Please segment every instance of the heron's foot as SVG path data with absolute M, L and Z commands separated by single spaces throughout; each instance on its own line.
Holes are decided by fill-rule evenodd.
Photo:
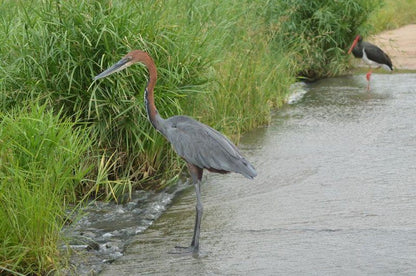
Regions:
M 174 250 L 167 253 L 172 254 L 189 254 L 196 255 L 196 257 L 199 253 L 199 248 L 198 248 L 194 246 L 182 247 L 184 246 L 175 246 Z

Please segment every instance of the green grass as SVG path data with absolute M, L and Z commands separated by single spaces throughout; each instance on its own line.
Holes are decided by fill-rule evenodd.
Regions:
M 50 271 L 58 267 L 62 257 L 57 244 L 62 241 L 60 237 L 60 232 L 66 220 L 65 212 L 68 204 L 76 202 L 76 191 L 87 171 L 86 163 L 82 161 L 90 146 L 88 134 L 83 128 L 74 128 L 74 124 L 60 119 L 60 112 L 55 116 L 51 110 L 47 111 L 46 106 L 28 105 L 26 109 L 16 110 L 1 117 L 0 128 L 0 272 L 4 268 L 26 274 L 38 274 Z
M 384 0 L 382 8 L 373 13 L 368 22 L 374 26 L 374 32 L 380 32 L 386 30 L 394 29 L 402 26 L 408 24 L 416 24 L 416 0 Z
M 59 268 L 61 257 L 56 245 L 60 238 L 59 232 L 65 220 L 64 211 L 66 204 L 84 197 L 117 198 L 120 194 L 129 193 L 136 188 L 160 189 L 175 182 L 184 164 L 161 135 L 155 131 L 147 120 L 142 98 L 147 79 L 147 70 L 139 65 L 100 81 L 92 82 L 92 78 L 133 49 L 141 49 L 150 53 L 157 65 L 159 78 L 156 86 L 155 99 L 159 111 L 163 117 L 181 114 L 190 115 L 226 134 L 237 142 L 241 134 L 260 125 L 268 125 L 271 110 L 282 105 L 295 78 L 314 79 L 341 73 L 348 65 L 347 47 L 358 32 L 369 32 L 371 26 L 365 22 L 372 9 L 379 5 L 380 0 L 306 1 L 295 0 L 243 1 L 194 0 L 140 1 L 111 0 L 91 1 L 74 1 L 42 0 L 22 1 L 5 0 L 0 2 L 0 37 L 2 44 L 0 51 L 0 138 L 1 184 L 0 239 L 3 243 L 0 252 L 0 267 L 23 273 L 43 273 Z

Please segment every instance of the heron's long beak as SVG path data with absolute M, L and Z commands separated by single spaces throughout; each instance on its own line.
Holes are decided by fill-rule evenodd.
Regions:
M 349 55 L 351 53 L 353 49 L 356 45 L 359 39 L 359 36 L 356 36 L 355 41 L 354 39 L 353 43 L 350 48 L 348 52 Z
M 115 64 L 110 67 L 109 68 L 98 75 L 94 77 L 94 81 L 95 80 L 106 77 L 114 73 L 122 70 L 131 65 L 131 58 L 129 57 L 125 57 L 123 58 Z

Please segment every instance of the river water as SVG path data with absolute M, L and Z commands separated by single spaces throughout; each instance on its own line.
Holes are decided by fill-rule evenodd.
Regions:
M 257 169 L 259 175 L 253 181 L 236 174 L 222 175 L 206 173 L 202 187 L 202 201 L 204 205 L 200 244 L 202 254 L 198 259 L 188 255 L 175 255 L 167 253 L 176 245 L 188 245 L 192 237 L 195 212 L 195 196 L 193 187 L 189 186 L 169 199 L 168 209 L 143 232 L 132 236 L 121 257 L 104 267 L 100 275 L 393 275 L 416 275 L 416 74 L 373 74 L 371 91 L 367 93 L 365 75 L 349 76 L 327 79 L 301 88 L 289 104 L 273 114 L 272 124 L 249 133 L 241 140 L 240 148 Z

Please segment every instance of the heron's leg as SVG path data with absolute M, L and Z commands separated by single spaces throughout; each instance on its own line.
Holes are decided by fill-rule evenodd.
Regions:
M 201 223 L 202 216 L 203 210 L 203 206 L 201 201 L 200 188 L 200 180 L 199 180 L 193 185 L 195 185 L 196 199 L 197 199 L 196 208 L 196 214 L 194 230 L 193 238 L 191 243 L 191 247 L 192 247 L 194 252 L 198 252 L 199 248 L 200 227 Z
M 196 197 L 197 201 L 196 206 L 196 215 L 195 220 L 194 231 L 192 241 L 190 247 L 184 247 L 176 246 L 176 251 L 170 253 L 192 253 L 197 254 L 199 251 L 199 247 L 200 227 L 202 218 L 203 208 L 202 202 L 201 200 L 200 185 L 203 173 L 203 169 L 200 168 L 192 164 L 188 163 L 188 167 L 195 189 Z
M 192 240 L 191 244 L 191 248 L 194 253 L 197 253 L 199 250 L 199 246 L 200 228 L 203 210 L 202 202 L 201 200 L 200 185 L 202 177 L 203 171 L 202 169 L 192 164 L 188 163 L 188 168 L 192 178 L 192 180 L 194 184 L 197 202 L 196 203 L 196 213 L 194 231 Z

